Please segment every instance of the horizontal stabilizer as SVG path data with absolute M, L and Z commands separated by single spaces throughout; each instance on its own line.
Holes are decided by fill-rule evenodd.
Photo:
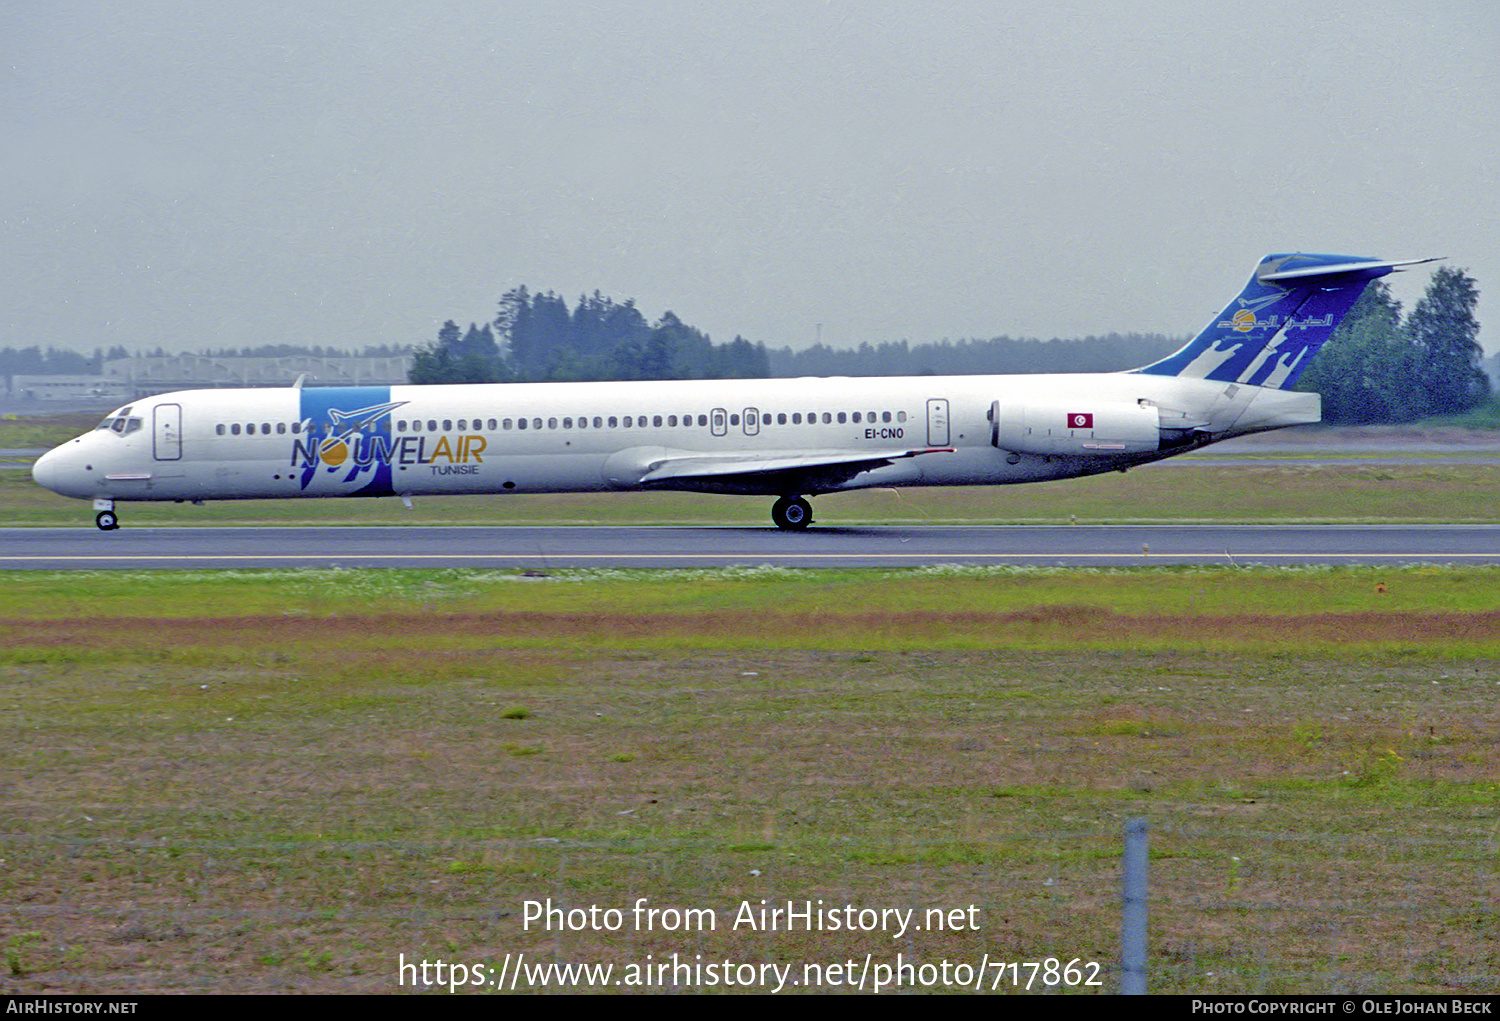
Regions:
M 1347 274 L 1360 274 L 1366 279 L 1372 279 L 1394 271 L 1398 272 L 1410 266 L 1439 261 L 1446 257 L 1431 257 L 1419 259 L 1380 261 L 1359 260 L 1335 265 L 1322 265 L 1257 274 L 1259 281 L 1275 281 L 1337 276 Z

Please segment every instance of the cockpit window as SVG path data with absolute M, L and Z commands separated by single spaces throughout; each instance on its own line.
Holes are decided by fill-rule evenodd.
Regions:
M 133 406 L 127 406 L 105 417 L 96 428 L 96 430 L 109 430 L 123 436 L 137 431 L 143 427 L 143 419 L 138 417 L 134 418 L 129 417 L 129 413 L 133 410 Z
M 129 414 L 133 409 L 133 405 L 124 407 L 105 417 L 95 429 L 100 430 L 111 430 L 122 434 L 126 431 L 126 425 Z

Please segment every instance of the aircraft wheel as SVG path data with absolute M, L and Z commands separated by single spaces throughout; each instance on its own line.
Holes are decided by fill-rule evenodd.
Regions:
M 107 531 L 117 529 L 119 526 L 117 515 L 111 511 L 104 511 L 96 515 L 96 525 L 101 530 Z
M 772 510 L 773 521 L 781 530 L 803 530 L 812 522 L 812 510 L 810 504 L 800 497 L 784 497 L 774 504 Z

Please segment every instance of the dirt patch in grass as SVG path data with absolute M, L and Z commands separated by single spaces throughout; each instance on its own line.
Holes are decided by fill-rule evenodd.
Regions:
M 1132 615 L 1087 606 L 1050 606 L 1013 612 L 901 611 L 784 614 L 762 610 L 711 612 L 677 611 L 660 613 L 503 611 L 473 614 L 425 612 L 347 617 L 256 616 L 194 619 L 0 620 L 0 648 L 60 648 L 81 655 L 87 650 L 144 647 L 161 652 L 177 649 L 253 648 L 266 643 L 365 656 L 372 650 L 402 648 L 413 638 L 446 646 L 629 648 L 643 640 L 652 645 L 746 645 L 775 648 L 871 643 L 875 647 L 1005 647 L 1014 643 L 1049 642 L 1128 648 L 1155 642 L 1181 647 L 1233 647 L 1304 649 L 1316 647 L 1485 645 L 1500 641 L 1500 611 L 1444 612 L 1386 611 L 1293 614 Z

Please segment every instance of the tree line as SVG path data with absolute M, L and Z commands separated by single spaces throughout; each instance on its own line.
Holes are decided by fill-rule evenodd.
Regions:
M 683 379 L 1095 372 L 1116 371 L 1148 364 L 1180 347 L 1185 338 L 1133 333 L 1045 341 L 1004 337 L 912 344 L 904 341 L 839 350 L 820 344 L 798 352 L 787 346 L 773 351 L 740 337 L 721 345 L 668 311 L 651 323 L 630 300 L 620 303 L 595 291 L 572 306 L 551 291 L 532 295 L 524 285 L 504 294 L 494 321 L 462 329 L 449 319 L 431 345 L 368 345 L 361 350 L 282 344 L 204 350 L 207 357 L 412 357 L 412 383 Z M 1384 280 L 1372 282 L 1298 383 L 1298 389 L 1322 393 L 1324 421 L 1345 424 L 1395 422 L 1466 411 L 1489 400 L 1492 384 L 1481 366 L 1476 282 L 1463 270 L 1445 267 L 1436 270 L 1424 295 L 1406 316 Z M 133 356 L 123 345 L 96 349 L 91 356 L 64 348 L 0 347 L 0 375 L 99 375 L 107 361 Z M 170 357 L 160 346 L 143 357 Z
M 25 375 L 101 375 L 108 361 L 137 357 L 167 358 L 176 356 L 159 346 L 154 349 L 133 353 L 121 345 L 95 349 L 90 355 L 69 349 L 34 345 L 25 348 L 8 347 L 0 348 L 0 376 Z M 405 357 L 415 350 L 415 344 L 368 345 L 361 350 L 315 345 L 270 344 L 258 346 L 229 347 L 192 352 L 205 357 L 248 357 L 267 358 L 300 356 L 323 357 Z
M 1475 316 L 1479 294 L 1474 280 L 1462 270 L 1446 267 L 1436 270 L 1425 293 L 1406 318 L 1384 279 L 1372 282 L 1301 378 L 1297 388 L 1322 394 L 1324 422 L 1348 424 L 1407 422 L 1426 417 L 1464 412 L 1489 400 L 1491 382 L 1479 364 L 1484 354 L 1478 340 L 1479 324 Z
M 34 345 L 22 348 L 8 347 L 0 348 L 0 375 L 8 377 L 14 375 L 99 375 L 106 360 L 129 356 L 123 347 L 113 347 L 107 352 L 103 349 L 96 349 L 90 356 L 73 350 Z
M 416 351 L 409 377 L 412 383 L 759 378 L 772 374 L 766 348 L 738 336 L 729 344 L 714 344 L 708 335 L 682 322 L 671 310 L 652 324 L 630 300 L 620 303 L 599 293 L 581 297 L 572 309 L 564 298 L 550 291 L 533 295 L 523 285 L 504 294 L 495 320 L 482 326 L 471 323 L 466 331 L 451 320 L 444 323 L 433 345 Z
M 417 344 L 394 344 L 367 345 L 361 349 L 347 349 L 320 345 L 268 344 L 255 346 L 229 347 L 201 351 L 202 356 L 213 358 L 247 357 L 260 358 L 306 357 L 321 358 L 381 358 L 404 357 L 412 354 L 416 350 Z M 159 350 L 150 357 L 169 357 L 166 353 Z

